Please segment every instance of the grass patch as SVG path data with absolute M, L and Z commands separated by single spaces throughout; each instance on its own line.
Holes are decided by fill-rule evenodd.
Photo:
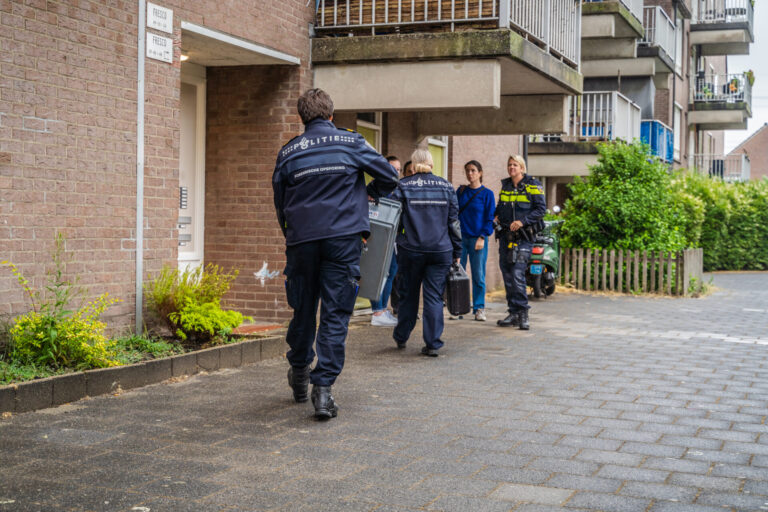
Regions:
M 122 364 L 130 364 L 146 360 L 161 358 L 183 353 L 185 351 L 179 344 L 171 343 L 158 339 L 148 338 L 143 336 L 131 335 L 116 339 L 114 346 L 116 353 L 116 359 Z
M 8 361 L 0 359 L 0 385 L 5 385 L 17 382 L 21 382 L 63 374 L 72 371 L 67 369 L 52 369 L 48 367 L 40 367 L 33 365 L 25 365 L 11 361 Z

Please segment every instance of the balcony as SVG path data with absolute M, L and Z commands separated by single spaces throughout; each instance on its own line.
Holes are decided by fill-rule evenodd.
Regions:
M 641 108 L 621 93 L 614 91 L 605 92 L 589 92 L 571 99 L 569 122 L 568 129 L 564 135 L 533 135 L 528 147 L 529 165 L 536 176 L 568 176 L 585 175 L 589 173 L 588 166 L 593 165 L 597 162 L 596 142 L 605 142 L 619 139 L 631 141 L 641 136 Z
M 746 74 L 742 74 L 716 75 L 708 75 L 700 74 L 692 83 L 692 97 L 688 117 L 689 124 L 698 125 L 699 129 L 714 130 L 747 129 L 747 120 L 751 115 L 751 85 Z
M 693 157 L 693 166 L 699 173 L 707 175 L 713 178 L 721 179 L 728 182 L 749 181 L 751 172 L 750 167 L 750 160 L 746 154 L 724 155 L 696 154 Z
M 651 153 L 667 163 L 672 163 L 674 156 L 674 143 L 673 130 L 665 124 L 657 120 L 643 120 L 641 123 L 641 134 L 640 138 L 642 142 L 649 145 Z
M 334 99 L 337 111 L 417 111 L 419 130 L 423 133 L 446 135 L 500 134 L 527 133 L 543 129 L 562 131 L 566 121 L 565 101 L 568 96 L 581 93 L 584 79 L 579 71 L 581 34 L 580 15 L 581 0 L 320 0 L 312 46 L 315 85 L 328 91 Z M 456 116 L 457 109 L 468 109 L 463 117 Z
M 586 61 L 610 59 L 630 59 L 635 57 L 636 39 L 643 36 L 643 0 L 586 0 L 582 7 L 582 58 Z
M 701 55 L 749 55 L 749 46 L 754 40 L 754 8 L 751 0 L 694 0 L 694 16 L 691 23 L 690 45 L 701 45 Z
M 651 6 L 643 8 L 643 18 L 644 36 L 638 43 L 638 57 L 652 57 L 656 59 L 658 64 L 666 68 L 669 72 L 673 72 L 675 68 L 675 38 L 676 32 L 674 24 L 661 6 Z

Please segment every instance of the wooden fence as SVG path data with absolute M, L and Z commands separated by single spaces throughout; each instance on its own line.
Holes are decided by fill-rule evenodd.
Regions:
M 591 291 L 613 291 L 631 293 L 654 293 L 670 295 L 686 295 L 700 291 L 703 269 L 703 249 L 689 249 L 677 252 L 653 251 L 636 251 L 564 248 L 561 253 L 559 273 L 559 282 L 563 284 L 570 283 L 574 288 Z

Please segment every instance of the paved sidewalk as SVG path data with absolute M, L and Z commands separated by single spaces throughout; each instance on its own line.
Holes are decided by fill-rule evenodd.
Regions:
M 0 420 L 0 511 L 261 511 L 400 511 L 411 510 L 544 512 L 562 510 L 685 512 L 768 511 L 768 273 L 715 275 L 718 292 L 702 300 L 561 294 L 533 305 L 531 332 L 497 328 L 494 321 L 503 316 L 501 303 L 489 308 L 489 322 L 447 321 L 446 346 L 438 359 L 420 357 L 420 328 L 404 351 L 395 350 L 390 329 L 370 327 L 366 318 L 356 319 L 349 334 L 347 367 L 334 389 L 341 408 L 339 418 L 323 423 L 313 421 L 311 404 L 293 404 L 286 380 L 287 362 L 279 360 L 145 388 Z

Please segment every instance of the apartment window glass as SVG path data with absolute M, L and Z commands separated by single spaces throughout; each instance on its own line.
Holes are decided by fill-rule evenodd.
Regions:
M 356 129 L 366 140 L 373 148 L 380 152 L 381 150 L 381 119 L 382 117 L 380 112 L 362 112 L 357 114 L 357 124 Z
M 432 156 L 433 160 L 433 174 L 443 177 L 446 177 L 447 173 L 447 137 L 428 137 L 428 149 Z
M 682 76 L 683 68 L 684 48 L 683 44 L 684 36 L 684 22 L 682 18 L 678 16 L 676 19 L 676 26 L 675 35 L 676 39 L 675 46 L 675 72 Z
M 681 131 L 682 123 L 682 110 L 681 106 L 675 103 L 674 108 L 673 125 L 673 129 L 674 151 L 673 156 L 675 161 L 679 162 L 681 158 L 681 147 L 682 135 Z

